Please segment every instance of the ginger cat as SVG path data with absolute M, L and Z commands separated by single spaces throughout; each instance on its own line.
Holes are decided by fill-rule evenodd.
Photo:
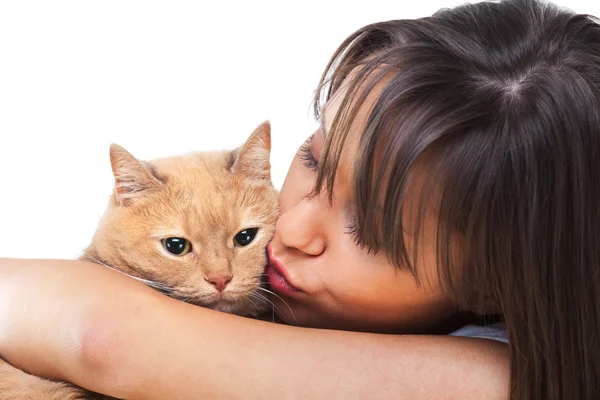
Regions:
M 266 247 L 273 235 L 278 212 L 277 193 L 271 184 L 270 171 L 270 125 L 266 121 L 256 129 L 242 147 L 232 151 L 206 152 L 166 158 L 148 162 L 139 161 L 118 145 L 110 145 L 110 160 L 115 179 L 115 189 L 91 243 L 80 259 L 102 264 L 126 274 L 174 298 L 201 306 L 239 315 L 257 317 L 267 310 L 270 302 L 260 293 L 264 268 L 267 263 Z M 50 381 L 28 375 L 0 359 L 0 400 L 54 400 L 109 399 L 65 383 Z

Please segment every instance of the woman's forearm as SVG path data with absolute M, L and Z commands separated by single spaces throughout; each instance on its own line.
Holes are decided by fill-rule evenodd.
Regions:
M 89 325 L 90 336 L 85 340 L 83 360 L 91 360 L 91 372 L 103 377 L 101 390 L 143 399 L 186 398 L 233 399 L 272 398 L 316 398 L 339 399 L 359 398 L 398 399 L 440 398 L 449 399 L 507 399 L 509 389 L 507 352 L 504 344 L 485 340 L 435 336 L 390 336 L 296 328 L 241 318 L 202 309 L 171 300 L 160 300 L 154 305 L 137 311 L 137 318 L 131 319 L 124 314 L 121 321 L 113 319 L 111 324 L 100 318 L 99 326 Z
M 43 313 L 62 322 L 55 340 L 45 340 L 39 332 L 32 331 L 30 337 L 10 338 L 10 328 L 0 340 L 0 353 L 37 374 L 58 376 L 90 389 L 127 399 L 201 398 L 222 399 L 241 398 L 349 398 L 408 399 L 431 398 L 482 399 L 508 399 L 508 363 L 505 345 L 491 341 L 440 336 L 391 336 L 295 328 L 242 318 L 203 309 L 169 299 L 127 278 L 93 265 L 77 270 L 81 265 L 62 262 L 54 265 L 63 269 L 61 280 L 49 275 L 45 286 L 54 285 L 58 299 L 53 305 L 70 304 L 63 313 L 44 309 L 32 311 L 32 318 L 44 318 Z M 46 262 L 24 262 L 28 268 L 47 274 Z M 0 272 L 0 293 L 11 285 Z M 0 326 L 6 321 L 0 309 Z M 39 354 L 47 354 L 46 361 L 40 360 Z M 11 279 L 22 279 L 20 272 Z M 0 260 L 0 268 L 8 262 Z M 31 324 L 38 328 L 44 324 Z
M 359 398 L 398 399 L 438 398 L 453 399 L 508 399 L 508 366 L 504 344 L 482 340 L 435 336 L 388 336 L 294 328 L 234 317 L 170 301 L 159 304 L 135 322 L 119 321 L 118 327 L 102 324 L 106 332 L 100 326 L 94 329 L 93 339 L 87 342 L 84 359 L 108 361 L 100 364 L 108 377 L 123 374 L 118 388 L 135 398 L 153 399 L 176 398 L 202 398 L 221 399 L 244 398 L 316 398 L 339 399 Z M 112 392 L 114 379 L 105 379 L 103 389 Z

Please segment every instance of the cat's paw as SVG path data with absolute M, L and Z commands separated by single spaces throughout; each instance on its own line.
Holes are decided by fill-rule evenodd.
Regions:
M 94 398 L 92 394 L 85 390 L 66 383 L 51 381 L 36 377 L 28 374 L 12 366 L 0 358 L 0 399 L 5 400 L 86 400 Z

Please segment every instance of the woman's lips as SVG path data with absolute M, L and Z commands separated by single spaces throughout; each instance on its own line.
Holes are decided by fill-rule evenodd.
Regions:
M 292 283 L 282 263 L 273 257 L 271 246 L 266 247 L 269 261 L 265 271 L 269 284 L 273 290 L 279 294 L 290 296 L 299 291 Z

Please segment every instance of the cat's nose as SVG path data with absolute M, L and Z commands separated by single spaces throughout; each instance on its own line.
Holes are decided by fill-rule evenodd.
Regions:
M 205 277 L 205 280 L 215 287 L 219 292 L 223 292 L 228 284 L 232 280 L 232 276 L 216 275 L 217 276 L 213 276 Z

